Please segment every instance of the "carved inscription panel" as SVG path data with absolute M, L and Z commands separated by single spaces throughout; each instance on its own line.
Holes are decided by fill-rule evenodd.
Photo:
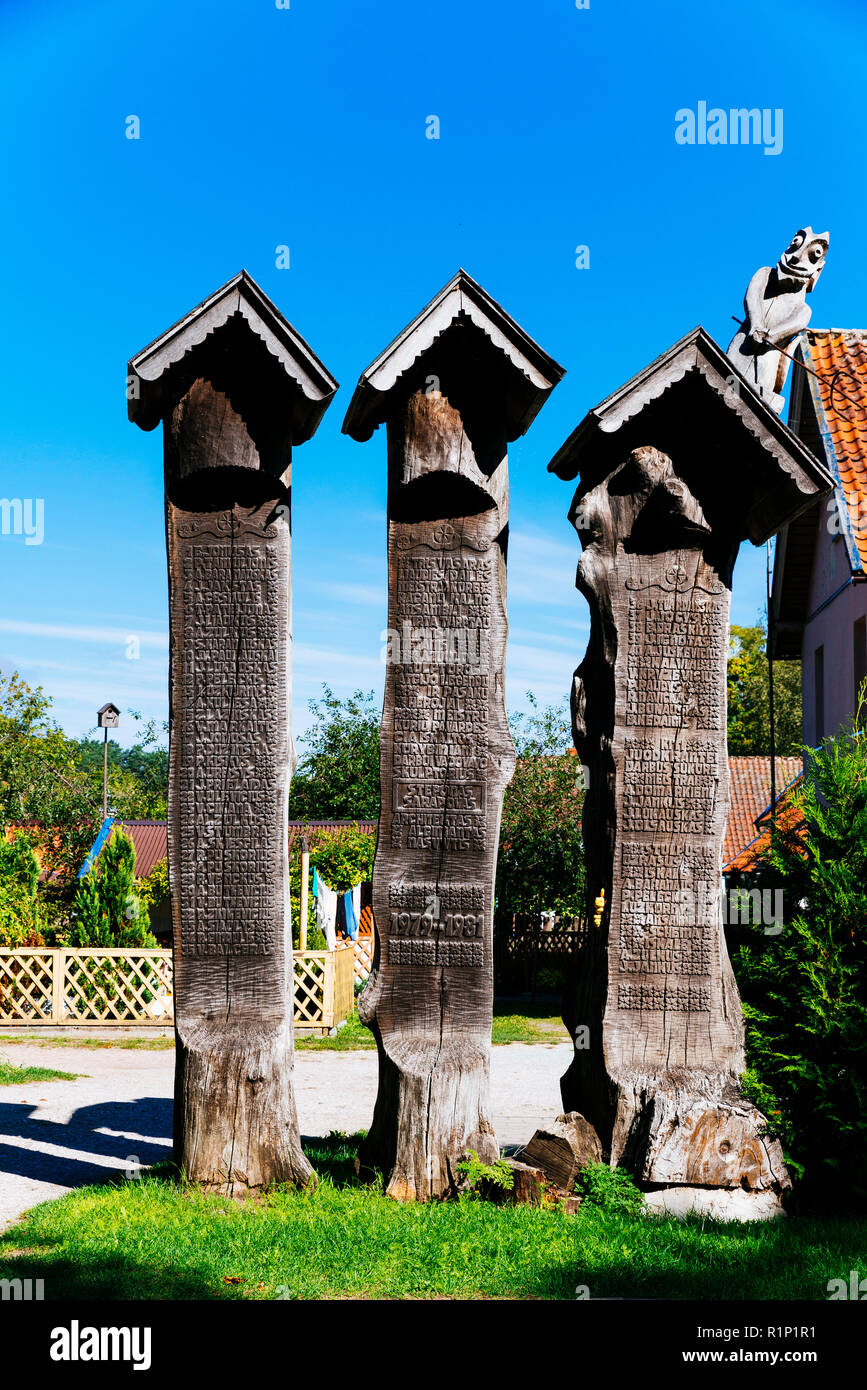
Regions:
M 660 728 L 694 727 L 717 730 L 723 725 L 719 683 L 721 664 L 725 659 L 728 624 L 727 602 L 698 590 L 686 595 L 656 590 L 648 594 L 629 594 L 627 677 L 625 717 L 626 725 Z
M 496 581 L 492 555 L 459 553 L 456 549 L 438 553 L 420 547 L 412 554 L 391 553 L 396 570 L 395 605 L 391 616 L 396 629 L 412 628 L 413 644 L 389 667 L 387 708 L 391 709 L 390 786 L 384 787 L 383 828 L 392 852 L 398 855 L 403 881 L 388 884 L 388 962 L 392 965 L 482 968 L 487 962 L 487 921 L 491 906 L 485 882 L 489 876 L 491 809 L 488 804 L 489 722 L 495 678 L 489 641 L 454 645 L 440 637 L 464 629 L 487 634 L 492 624 Z M 425 865 L 439 865 L 443 878 L 431 879 L 429 866 L 420 881 L 409 881 L 416 855 Z M 432 640 L 418 642 L 420 631 Z
M 617 920 L 612 920 L 617 1007 L 623 1010 L 707 1013 L 711 1008 L 712 986 L 718 966 L 720 797 L 725 778 L 725 665 L 728 630 L 728 592 L 712 578 L 689 578 L 681 562 L 673 561 L 658 584 L 641 577 L 627 582 L 627 604 L 619 623 L 619 705 L 622 727 L 618 857 L 615 864 Z
M 711 737 L 691 738 L 685 734 L 681 736 L 645 737 L 626 737 L 625 748 L 622 824 L 625 831 L 652 831 L 659 835 L 693 832 L 706 835 L 712 832 L 720 770 L 720 749 L 718 740 Z
M 484 851 L 487 846 L 487 819 L 485 783 L 490 692 L 488 670 L 475 663 L 411 662 L 399 663 L 392 668 L 394 745 L 391 832 L 392 848 L 425 850 L 440 848 L 445 852 Z M 449 555 L 404 555 L 398 559 L 397 620 L 439 631 L 462 627 L 485 628 L 490 624 L 492 578 L 488 557 Z
M 618 1006 L 622 1009 L 677 1009 L 687 1007 L 680 1001 L 691 1000 L 688 1006 L 702 1012 L 710 1009 L 710 981 L 717 927 L 718 879 L 715 853 L 707 847 L 683 841 L 659 844 L 624 841 L 620 847 L 620 899 L 617 965 L 622 976 L 618 990 Z M 644 981 L 636 993 L 636 976 Z
M 183 548 L 181 568 L 182 645 L 179 656 L 176 745 L 180 750 L 179 794 L 181 947 L 186 956 L 267 955 L 282 937 L 282 883 L 276 870 L 281 862 L 279 801 L 287 715 L 285 653 L 280 603 L 285 603 L 285 581 L 280 584 L 286 560 L 277 544 L 247 544 L 200 540 Z

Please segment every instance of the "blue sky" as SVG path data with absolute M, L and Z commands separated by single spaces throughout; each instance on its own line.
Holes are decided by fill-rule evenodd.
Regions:
M 341 0 L 239 0 L 1 1 L 0 166 L 5 208 L 0 233 L 5 279 L 0 358 L 0 497 L 44 500 L 44 542 L 0 535 L 0 666 L 45 687 L 66 730 L 83 734 L 106 699 L 165 719 L 168 639 L 160 430 L 146 435 L 126 421 L 126 359 L 245 266 L 342 383 L 316 437 L 293 457 L 293 524 L 296 733 L 323 681 L 339 693 L 383 686 L 380 633 L 385 626 L 385 441 L 381 430 L 364 446 L 339 433 L 357 375 L 462 264 L 568 371 L 525 438 L 511 447 L 508 703 L 517 708 L 530 688 L 544 701 L 561 699 L 586 645 L 587 607 L 573 588 L 579 541 L 565 519 L 573 488 L 545 472 L 549 458 L 586 411 L 699 321 L 725 347 L 752 271 L 775 261 L 799 225 L 832 232 L 828 264 L 812 299 L 814 326 L 867 326 L 863 244 L 865 171 L 863 115 L 867 17 L 857 0 L 713 5 L 595 1 L 580 11 L 571 0 L 440 0 L 433 6 Z M 783 110 L 783 147 L 678 145 L 674 113 L 699 105 Z M 733 621 L 751 623 L 763 601 L 764 553 L 745 546 L 736 570 Z M 575 246 L 590 247 L 590 268 L 576 269 Z M 140 117 L 140 140 L 125 138 L 127 116 Z M 290 246 L 290 269 L 276 268 L 276 247 Z M 440 140 L 425 138 L 428 116 L 440 117 Z M 122 743 L 135 740 L 128 717 L 118 730 Z M 139 638 L 139 659 L 127 658 L 129 636 Z

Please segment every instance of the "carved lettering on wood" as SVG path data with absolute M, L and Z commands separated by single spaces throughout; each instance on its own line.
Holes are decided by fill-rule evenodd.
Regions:
M 607 908 L 602 929 L 592 929 L 578 988 L 576 1022 L 588 1024 L 595 1045 L 577 1058 L 563 1082 L 565 1109 L 583 1111 L 597 1126 L 611 1154 L 648 1182 L 691 1181 L 737 1186 L 747 1173 L 752 1186 L 769 1187 L 787 1181 L 778 1144 L 759 1139 L 763 1118 L 737 1094 L 736 1078 L 745 1065 L 739 1002 L 723 939 L 720 900 L 722 848 L 728 804 L 725 683 L 730 585 L 737 537 L 714 536 L 699 503 L 663 453 L 638 448 L 602 482 L 579 493 L 584 547 L 577 580 L 591 605 L 595 632 L 606 632 L 606 642 L 592 642 L 575 680 L 576 735 L 590 769 L 590 791 L 584 809 L 591 897 L 604 887 Z M 726 1156 L 734 1144 L 740 1156 L 711 1160 L 685 1118 L 694 1111 L 696 1087 L 708 1114 L 728 1126 Z M 679 1150 L 669 1126 L 680 1127 Z
M 275 525 L 268 528 L 270 540 L 250 543 L 239 524 L 236 544 L 205 539 L 183 542 L 181 609 L 183 638 L 178 695 L 181 754 L 178 800 L 181 874 L 186 886 L 180 904 L 181 946 L 184 956 L 271 955 L 282 933 L 283 892 L 275 867 L 281 863 L 280 757 L 287 758 L 285 670 L 288 651 L 279 612 L 286 585 L 286 561 Z
M 564 1110 L 581 1112 L 596 1128 L 607 1156 L 649 1184 L 679 1186 L 678 1207 L 707 1211 L 708 1188 L 742 1188 L 753 1194 L 741 1208 L 765 1216 L 789 1178 L 768 1122 L 745 1097 L 739 1081 L 745 1066 L 742 1009 L 726 948 L 722 918 L 722 852 L 729 798 L 726 740 L 726 666 L 732 569 L 742 540 L 760 544 L 832 490 L 833 480 L 806 445 L 781 424 L 764 391 L 732 390 L 731 361 L 699 326 L 587 413 L 548 467 L 563 479 L 581 478 L 569 514 L 583 544 L 576 584 L 591 608 L 588 650 L 573 679 L 573 722 L 576 745 L 590 773 L 583 813 L 589 916 L 600 898 L 605 906 L 588 931 L 563 1015 L 576 1043 L 574 1060 L 562 1082 Z M 827 246 L 809 246 L 815 265 L 797 273 L 817 272 Z
M 175 949 L 175 1160 L 190 1180 L 223 1191 L 309 1181 L 313 1173 L 301 1147 L 293 1091 L 293 966 L 289 904 L 287 799 L 293 759 L 289 702 L 290 606 L 289 487 L 292 445 L 310 438 L 338 385 L 249 276 L 242 272 L 130 361 L 129 370 L 139 389 L 130 397 L 130 417 L 147 430 L 163 421 L 170 623 L 171 628 L 168 841 Z
M 524 433 L 563 370 L 462 270 L 364 372 L 347 413 L 343 431 L 364 440 L 383 422 L 388 432 L 389 631 L 381 752 L 381 815 L 372 883 L 376 942 L 373 969 L 358 1010 L 378 1038 L 379 1086 L 373 1124 L 361 1155 L 361 1167 L 382 1170 L 390 1196 L 424 1200 L 456 1189 L 459 1162 L 470 1148 L 488 1163 L 498 1156 L 488 1101 L 493 993 L 492 928 L 495 865 L 503 794 L 515 764 L 504 704 L 508 511 L 507 442 Z

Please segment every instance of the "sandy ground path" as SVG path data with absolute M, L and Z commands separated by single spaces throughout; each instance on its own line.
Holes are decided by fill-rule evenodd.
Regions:
M 26 1208 L 80 1186 L 160 1161 L 170 1154 L 172 1121 L 173 1052 L 113 1048 L 91 1049 L 16 1044 L 2 1048 L 6 1057 L 21 1066 L 40 1066 L 83 1075 L 75 1082 L 39 1081 L 0 1088 L 0 1231 L 17 1219 Z M 296 1095 L 302 1135 L 318 1136 L 335 1129 L 350 1132 L 369 1127 L 376 1093 L 376 1055 L 374 1051 L 303 1051 L 296 1053 Z M 492 1102 L 494 1124 L 501 1145 L 526 1143 L 538 1123 L 560 1112 L 559 1081 L 571 1057 L 571 1044 L 514 1044 L 493 1047 Z

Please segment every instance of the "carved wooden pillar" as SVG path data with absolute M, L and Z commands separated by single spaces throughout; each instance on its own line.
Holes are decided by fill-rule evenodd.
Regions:
M 759 542 L 827 490 L 829 479 L 815 459 L 750 389 L 730 390 L 730 364 L 700 328 L 591 413 L 550 465 L 562 477 L 582 476 L 570 513 L 584 546 L 576 581 L 591 607 L 591 638 L 572 691 L 576 743 L 591 774 L 584 815 L 589 900 L 604 891 L 607 906 L 600 928 L 592 927 L 565 1019 L 576 1041 L 575 1059 L 562 1084 L 564 1109 L 581 1111 L 596 1127 L 613 1164 L 624 1164 L 656 1194 L 652 1201 L 740 1215 L 768 1215 L 789 1182 L 778 1142 L 767 1137 L 767 1121 L 738 1090 L 744 1064 L 742 1010 L 723 935 L 721 888 L 722 849 L 728 810 L 726 682 L 732 568 L 743 537 Z M 721 1189 L 732 1197 L 726 1209 L 715 1195 Z
M 343 429 L 362 440 L 384 419 L 388 432 L 389 641 L 381 752 L 382 805 L 372 886 L 376 944 L 373 970 L 358 1009 L 375 1034 L 379 1052 L 379 1087 L 372 1129 L 362 1152 L 361 1166 L 383 1170 L 392 1197 L 423 1200 L 454 1188 L 457 1162 L 471 1148 L 489 1162 L 499 1154 L 488 1105 L 493 985 L 492 952 L 493 891 L 502 797 L 515 763 L 504 704 L 506 543 L 508 514 L 507 441 L 525 430 L 562 372 L 462 271 L 362 376 Z
M 174 924 L 176 1033 L 175 1158 L 190 1179 L 217 1189 L 260 1188 L 274 1181 L 308 1182 L 312 1171 L 301 1149 L 293 1091 L 293 994 L 291 922 L 289 913 L 287 795 L 294 760 L 290 707 L 291 595 L 289 501 L 291 444 L 311 437 L 337 385 L 255 284 L 243 272 L 130 362 L 130 417 L 147 430 L 163 419 L 171 638 L 168 848 Z

